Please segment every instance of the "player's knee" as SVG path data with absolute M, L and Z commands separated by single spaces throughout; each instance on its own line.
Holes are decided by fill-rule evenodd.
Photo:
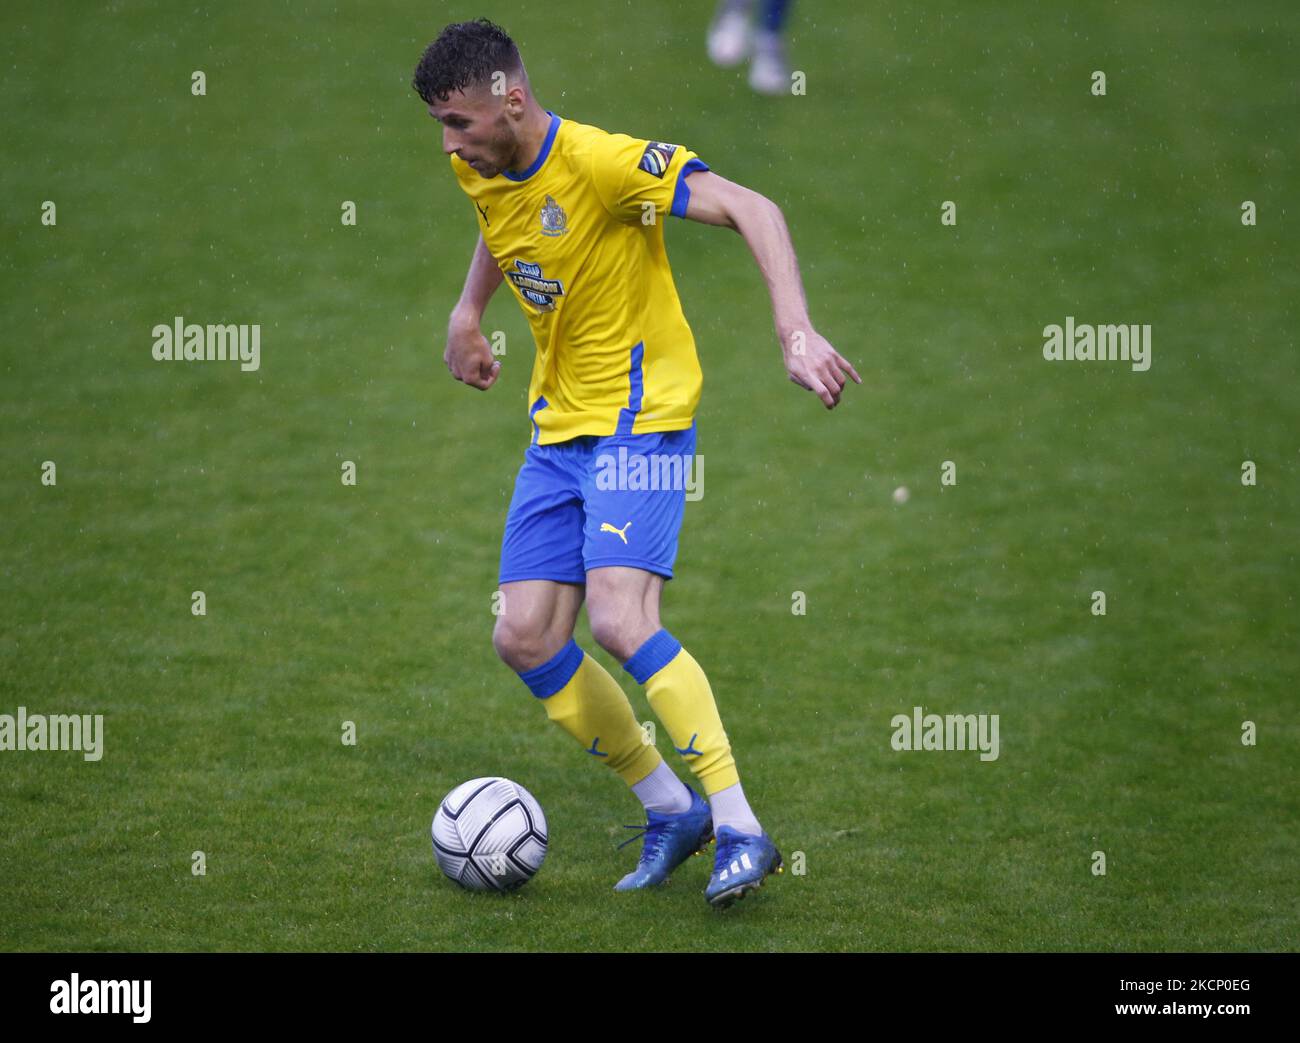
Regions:
M 604 605 L 589 599 L 588 612 L 593 638 L 604 649 L 621 662 L 630 659 L 655 629 L 642 613 L 632 611 L 618 605 Z
M 524 672 L 544 663 L 556 652 L 548 646 L 554 643 L 545 629 L 518 624 L 504 616 L 498 617 L 493 632 L 493 645 L 499 657 L 516 672 Z

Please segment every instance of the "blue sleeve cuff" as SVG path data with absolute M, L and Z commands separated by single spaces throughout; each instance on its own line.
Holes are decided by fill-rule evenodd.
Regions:
M 679 173 L 675 189 L 670 214 L 675 217 L 684 218 L 690 197 L 690 189 L 686 182 L 687 175 L 694 172 L 710 170 L 709 166 L 697 157 L 691 159 L 684 165 Z

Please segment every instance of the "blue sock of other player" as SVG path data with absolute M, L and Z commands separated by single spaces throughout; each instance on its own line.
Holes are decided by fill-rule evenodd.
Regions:
M 766 32 L 778 34 L 783 30 L 792 0 L 764 0 L 760 18 L 761 27 Z

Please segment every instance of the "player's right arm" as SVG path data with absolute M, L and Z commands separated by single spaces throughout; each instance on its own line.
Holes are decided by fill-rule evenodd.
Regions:
M 499 374 L 501 362 L 493 357 L 487 340 L 481 332 L 481 321 L 489 300 L 504 278 L 480 234 L 461 296 L 451 314 L 444 360 L 455 379 L 482 390 L 490 388 Z

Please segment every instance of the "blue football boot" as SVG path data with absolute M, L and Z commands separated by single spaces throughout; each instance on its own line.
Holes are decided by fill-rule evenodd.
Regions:
M 619 845 L 620 849 L 637 839 L 644 837 L 644 846 L 637 867 L 614 886 L 616 891 L 636 890 L 664 883 L 675 869 L 690 856 L 704 850 L 713 837 L 712 816 L 709 804 L 688 785 L 692 798 L 691 808 L 676 814 L 662 814 L 647 809 L 647 824 L 624 827 L 644 831 Z
M 717 830 L 717 846 L 714 870 L 705 892 L 706 901 L 716 908 L 725 908 L 736 900 L 758 889 L 768 874 L 782 872 L 782 856 L 767 832 L 759 835 L 742 833 L 725 824 Z

